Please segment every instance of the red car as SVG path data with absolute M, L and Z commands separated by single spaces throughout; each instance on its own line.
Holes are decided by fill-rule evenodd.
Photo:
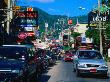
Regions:
M 64 61 L 73 61 L 73 57 L 74 55 L 70 52 L 66 51 L 68 52 L 65 52 L 64 57 Z

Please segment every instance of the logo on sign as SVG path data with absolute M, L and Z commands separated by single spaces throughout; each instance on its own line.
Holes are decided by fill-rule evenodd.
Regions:
M 82 43 L 86 43 L 86 37 L 82 37 Z

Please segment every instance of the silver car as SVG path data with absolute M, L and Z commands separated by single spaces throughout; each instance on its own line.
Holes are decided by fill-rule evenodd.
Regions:
M 75 54 L 73 61 L 74 59 L 73 63 L 74 71 L 75 71 L 77 76 L 79 76 L 84 73 L 93 74 L 100 74 L 106 76 L 107 76 L 108 67 L 105 60 L 104 61 L 104 57 L 99 53 L 101 52 L 94 50 L 79 50 L 76 52 L 76 56 Z

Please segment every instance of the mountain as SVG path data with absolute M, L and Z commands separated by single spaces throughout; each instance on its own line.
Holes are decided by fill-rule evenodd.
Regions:
M 73 20 L 73 25 L 76 24 L 77 18 L 79 21 L 79 23 L 85 23 L 86 22 L 87 24 L 87 19 L 88 19 L 86 15 L 83 16 L 71 17 L 68 18 L 67 16 L 55 15 L 51 15 L 42 10 L 38 8 L 36 8 L 34 9 L 38 11 L 38 18 L 39 22 L 38 20 L 40 28 L 43 29 L 45 28 L 45 23 L 48 23 L 49 27 L 49 29 L 54 27 L 55 23 L 59 23 L 60 28 L 61 28 L 63 23 L 64 23 L 64 26 L 68 26 L 67 20 L 69 19 L 69 18 Z M 58 20 L 59 18 L 59 22 Z
M 68 19 L 72 19 L 73 20 L 73 24 L 71 25 L 75 25 L 77 22 L 77 18 L 79 21 L 79 23 L 85 23 L 86 22 L 87 24 L 87 19 L 88 19 L 86 15 L 82 16 L 73 17 L 69 17 L 60 15 L 51 15 L 42 10 L 38 8 L 33 8 L 38 11 L 38 21 L 39 29 L 40 33 L 44 33 L 46 28 L 45 27 L 45 23 L 48 23 L 47 33 L 48 32 L 47 34 L 49 34 L 49 33 L 56 37 L 57 35 L 58 37 L 59 32 L 64 29 L 66 29 L 70 27 L 68 24 Z

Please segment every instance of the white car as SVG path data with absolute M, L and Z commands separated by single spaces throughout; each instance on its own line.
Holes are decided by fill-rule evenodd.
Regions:
M 104 61 L 104 57 L 99 53 L 101 52 L 94 50 L 79 50 L 76 52 L 76 56 L 75 54 L 73 61 L 74 59 L 73 63 L 74 71 L 75 71 L 77 76 L 81 76 L 80 75 L 85 73 L 92 74 L 100 74 L 104 76 L 107 76 L 108 67 L 105 60 Z

